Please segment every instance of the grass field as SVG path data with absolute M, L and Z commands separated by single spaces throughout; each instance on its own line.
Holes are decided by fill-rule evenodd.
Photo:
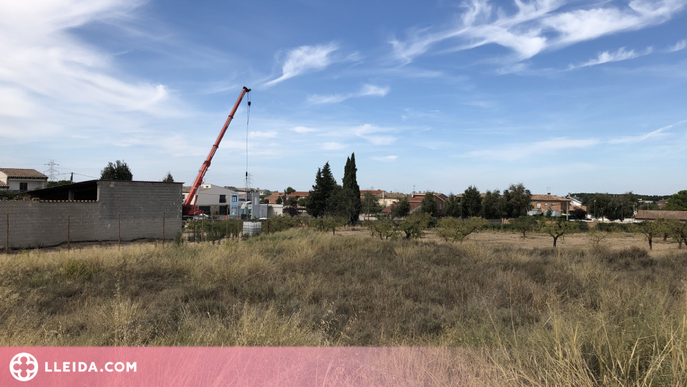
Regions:
M 431 346 L 463 348 L 452 361 L 470 365 L 471 372 L 487 385 L 682 386 L 687 385 L 687 253 L 675 244 L 659 242 L 649 254 L 641 237 L 618 234 L 592 249 L 583 235 L 573 235 L 553 250 L 550 238 L 539 235 L 522 240 L 517 234 L 483 233 L 472 236 L 463 244 L 447 244 L 430 235 L 418 241 L 382 241 L 368 237 L 365 230 L 350 230 L 331 235 L 299 228 L 237 242 L 173 245 L 139 244 L 122 247 L 89 247 L 73 250 L 28 251 L 0 257 L 0 346 L 130 345 L 217 346 Z M 446 374 L 456 371 L 447 366 Z

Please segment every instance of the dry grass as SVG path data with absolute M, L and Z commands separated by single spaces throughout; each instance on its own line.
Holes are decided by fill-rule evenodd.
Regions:
M 46 345 L 309 346 L 430 346 L 466 349 L 458 355 L 437 354 L 430 363 L 446 370 L 444 374 L 432 367 L 432 379 L 458 380 L 450 363 L 469 361 L 471 375 L 479 375 L 484 384 L 541 386 L 556 385 L 596 385 L 612 386 L 685 385 L 687 381 L 687 252 L 676 250 L 647 252 L 630 237 L 612 237 L 606 245 L 591 249 L 582 235 L 579 247 L 572 235 L 556 250 L 534 237 L 523 240 L 516 234 L 482 233 L 459 245 L 435 241 L 431 236 L 419 241 L 382 241 L 367 237 L 335 236 L 303 230 L 290 230 L 240 242 L 187 244 L 180 247 L 149 244 L 68 251 L 29 251 L 0 258 L 0 346 Z M 622 249 L 618 241 L 631 241 Z M 416 359 L 417 367 L 430 367 Z M 400 370 L 411 367 L 398 362 Z

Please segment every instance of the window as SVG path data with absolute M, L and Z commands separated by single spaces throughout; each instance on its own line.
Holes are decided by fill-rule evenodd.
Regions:
M 544 206 L 547 207 L 548 205 L 548 203 L 545 203 Z
M 219 203 L 226 203 L 226 195 L 219 195 Z
M 19 190 L 23 192 L 28 190 L 28 183 L 24 182 L 20 182 L 20 188 Z
M 541 203 L 537 203 L 537 208 L 541 208 Z
M 237 209 L 236 207 L 232 207 L 231 210 L 231 214 L 233 215 L 237 215 Z
M 553 203 L 552 202 L 551 207 L 555 207 L 556 205 L 557 204 Z
M 238 202 L 238 195 L 232 195 L 232 202 Z

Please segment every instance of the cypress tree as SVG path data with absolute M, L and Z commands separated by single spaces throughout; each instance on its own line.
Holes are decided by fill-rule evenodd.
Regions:
M 315 184 L 309 194 L 307 206 L 307 213 L 315 217 L 319 217 L 324 215 L 329 212 L 329 200 L 337 185 L 330 168 L 328 162 L 327 162 L 322 169 L 318 168 Z
M 345 207 L 345 212 L 344 216 L 352 223 L 358 220 L 362 207 L 362 202 L 360 196 L 360 189 L 357 180 L 357 169 L 355 161 L 355 154 L 352 153 L 351 157 L 347 159 L 345 166 L 343 181 L 343 189 L 346 202 Z

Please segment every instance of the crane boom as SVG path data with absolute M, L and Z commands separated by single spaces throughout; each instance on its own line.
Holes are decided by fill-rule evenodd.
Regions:
M 196 215 L 201 212 L 196 207 L 196 200 L 200 186 L 203 183 L 204 177 L 218 148 L 220 143 L 240 104 L 245 94 L 252 90 L 244 86 L 218 137 L 211 149 L 209 154 L 203 163 L 195 180 L 183 204 L 183 215 Z

